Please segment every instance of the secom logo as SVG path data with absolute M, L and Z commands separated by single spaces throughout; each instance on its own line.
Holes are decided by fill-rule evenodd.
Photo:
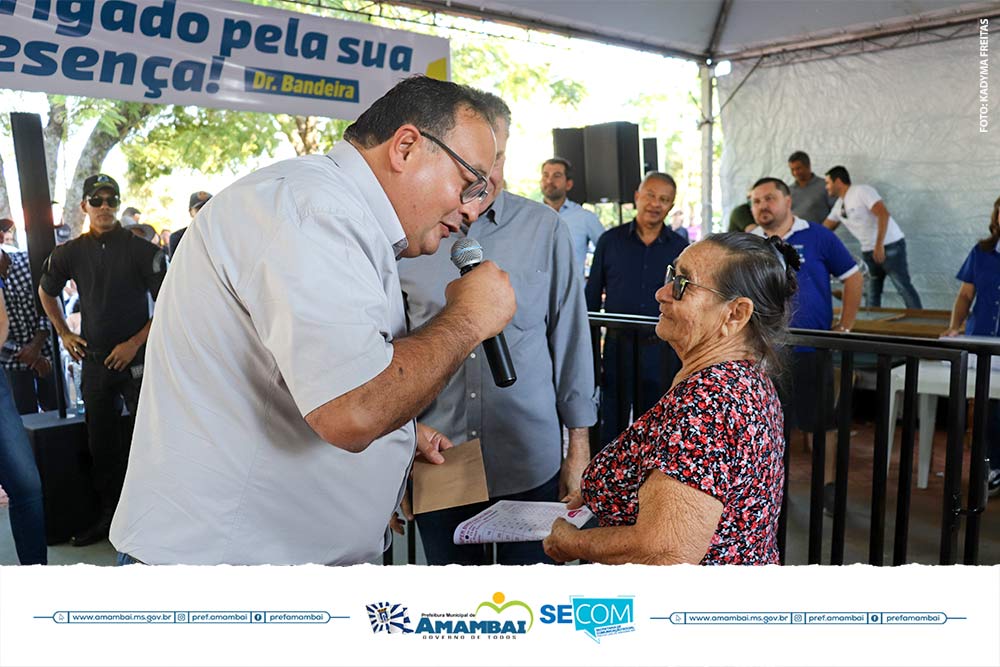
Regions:
M 584 632 L 597 642 L 603 637 L 635 631 L 634 622 L 634 600 L 632 596 L 603 597 L 599 598 L 571 596 L 571 605 L 543 605 L 540 609 L 540 621 L 544 624 L 566 624 L 573 623 L 576 630 Z

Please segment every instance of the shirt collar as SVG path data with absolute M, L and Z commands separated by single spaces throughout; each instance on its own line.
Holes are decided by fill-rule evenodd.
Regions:
M 581 205 L 573 201 L 566 198 L 563 203 L 559 210 L 559 213 L 577 208 L 581 208 Z
M 676 236 L 680 238 L 678 234 L 668 225 L 664 223 L 663 227 L 658 236 L 652 243 L 666 243 L 671 235 Z M 629 227 L 628 234 L 634 237 L 641 242 L 638 233 L 636 220 L 634 219 L 628 223 Z
M 500 225 L 503 219 L 503 214 L 506 190 L 502 190 L 498 195 L 490 207 L 479 216 L 479 219 L 484 219 L 496 226 Z
M 89 229 L 88 235 L 94 239 L 99 240 L 106 237 L 110 238 L 120 231 L 125 231 L 119 222 L 115 220 L 113 227 L 106 232 L 100 232 L 93 228 Z M 128 233 L 131 234 L 130 230 Z
M 389 199 L 366 161 L 357 148 L 347 141 L 341 141 L 334 145 L 327 155 L 360 190 L 364 200 L 374 216 L 387 240 L 393 246 L 397 259 L 408 246 L 405 232 Z
M 793 224 L 789 231 L 781 239 L 786 240 L 796 233 L 805 230 L 809 228 L 809 224 L 806 220 L 794 215 Z M 767 236 L 766 235 L 762 227 L 758 226 L 753 230 L 750 233 L 763 237 Z

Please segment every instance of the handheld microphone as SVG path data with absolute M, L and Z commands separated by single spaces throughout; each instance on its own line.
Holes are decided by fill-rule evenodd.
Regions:
M 508 387 L 516 381 L 516 375 L 504 334 L 500 332 L 497 336 L 484 340 L 482 345 L 488 361 L 495 384 L 500 387 Z M 463 275 L 475 268 L 482 262 L 484 253 L 481 245 L 474 239 L 466 237 L 457 241 L 451 251 L 451 260 Z

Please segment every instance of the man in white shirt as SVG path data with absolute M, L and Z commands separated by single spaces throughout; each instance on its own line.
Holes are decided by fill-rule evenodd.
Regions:
M 597 241 L 605 230 L 596 215 L 568 198 L 568 192 L 573 189 L 572 166 L 568 160 L 557 156 L 543 162 L 540 185 L 543 196 L 544 203 L 558 213 L 568 226 L 578 267 L 585 275 L 589 273 L 586 266 L 586 257 L 591 248 L 596 247 Z
M 479 90 L 415 76 L 404 80 L 364 112 L 328 154 L 304 156 L 258 170 L 214 196 L 194 219 L 161 291 L 147 352 L 145 376 L 125 486 L 110 534 L 122 562 L 162 564 L 352 564 L 374 560 L 389 544 L 387 525 L 399 502 L 416 446 L 432 462 L 444 460 L 437 450 L 451 445 L 438 433 L 413 422 L 478 343 L 500 332 L 515 312 L 514 295 L 507 275 L 490 261 L 447 285 L 443 310 L 417 331 L 408 334 L 396 260 L 435 252 L 441 240 L 476 219 L 496 153 L 493 118 Z
M 871 186 L 852 183 L 848 171 L 842 166 L 836 166 L 827 172 L 825 180 L 827 193 L 838 198 L 823 225 L 834 231 L 842 221 L 847 228 L 860 242 L 863 258 L 869 270 L 870 277 L 866 297 L 866 306 L 879 308 L 885 279 L 888 275 L 908 309 L 922 309 L 920 297 L 913 286 L 908 272 L 906 248 L 904 236 L 899 226 L 891 216 L 878 192 Z

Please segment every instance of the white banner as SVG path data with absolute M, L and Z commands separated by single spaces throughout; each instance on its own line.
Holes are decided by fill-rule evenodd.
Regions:
M 0 665 L 136 666 L 181 665 L 435 665 L 573 665 L 899 665 L 999 665 L 1000 567 L 737 567 L 658 566 L 394 567 L 179 567 L 130 565 L 123 567 L 0 567 Z
M 162 104 L 173 104 L 332 117 L 352 120 L 402 78 L 423 73 L 438 79 L 449 79 L 449 45 L 446 39 L 252 5 L 234 0 L 0 0 L 0 87 Z

